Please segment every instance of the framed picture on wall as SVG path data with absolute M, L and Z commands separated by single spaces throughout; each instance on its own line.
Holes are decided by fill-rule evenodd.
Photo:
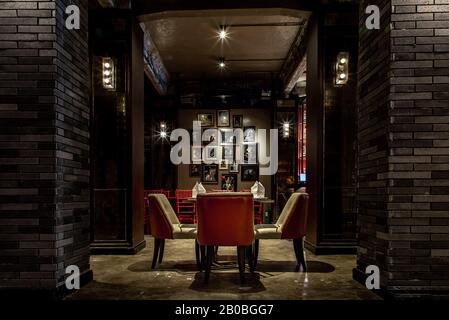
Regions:
M 230 125 L 230 111 L 228 110 L 218 110 L 217 113 L 217 126 L 220 127 L 229 127 Z
M 217 146 L 206 146 L 204 149 L 205 154 L 204 161 L 209 162 L 214 162 L 218 161 L 219 157 L 218 152 L 219 150 Z
M 218 139 L 219 137 L 219 130 L 215 128 L 211 128 L 207 129 L 204 129 L 202 135 L 203 140 L 203 144 L 211 144 L 218 145 L 219 141 Z
M 197 116 L 197 120 L 201 122 L 201 126 L 204 127 L 211 127 L 215 125 L 215 117 L 214 113 L 198 113 Z
M 228 170 L 229 164 L 227 160 L 220 160 L 219 169 L 222 170 Z
M 202 154 L 203 148 L 201 147 L 191 146 L 191 158 L 192 162 L 197 163 L 201 163 L 202 159 Z
M 238 173 L 239 171 L 239 164 L 235 161 L 233 162 L 229 165 L 229 172 L 232 173 Z
M 233 129 L 220 129 L 221 139 L 221 141 L 220 139 L 222 145 L 234 145 L 236 142 L 237 141 Z
M 244 162 L 248 164 L 257 164 L 258 159 L 257 155 L 258 151 L 258 144 L 256 143 L 252 143 L 250 144 L 246 144 L 243 146 Z
M 242 128 L 243 124 L 243 115 L 233 115 L 232 120 L 233 118 L 233 127 L 236 128 Z
M 249 127 L 244 127 L 243 140 L 244 143 L 255 143 L 256 141 L 256 127 L 254 126 L 247 126 Z
M 189 167 L 189 177 L 200 177 L 201 173 L 201 164 L 190 164 Z
M 218 165 L 216 164 L 202 164 L 201 173 L 201 182 L 207 184 L 217 184 L 218 182 Z
M 202 138 L 201 136 L 202 132 L 200 131 L 193 131 L 193 129 L 190 129 L 189 132 L 190 132 L 191 142 L 193 144 L 201 144 L 202 142 Z
M 232 145 L 228 146 L 223 146 L 222 149 L 222 158 L 225 160 L 230 161 L 228 162 L 233 162 L 234 158 L 234 146 Z
M 223 174 L 225 175 L 221 175 L 221 190 L 232 191 L 237 191 L 237 175 L 235 174 Z
M 241 181 L 257 181 L 259 178 L 259 166 L 257 165 L 242 165 L 241 168 Z

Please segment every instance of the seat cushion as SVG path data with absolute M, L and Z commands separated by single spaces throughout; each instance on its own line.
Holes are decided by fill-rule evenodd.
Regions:
M 174 224 L 173 227 L 173 239 L 196 239 L 197 233 L 197 229 L 195 224 Z
M 278 226 L 274 224 L 263 224 L 259 225 L 255 225 L 255 238 L 258 239 L 281 239 L 281 232 L 279 226 Z

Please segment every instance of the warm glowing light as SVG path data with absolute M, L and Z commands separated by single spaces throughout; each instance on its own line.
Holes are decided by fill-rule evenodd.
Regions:
M 108 90 L 115 90 L 115 68 L 113 59 L 108 57 L 103 57 L 102 62 L 103 68 L 102 73 L 103 71 L 103 87 Z
M 224 29 L 222 29 L 219 33 L 219 37 L 221 40 L 225 40 L 228 36 L 228 32 Z
M 348 82 L 349 74 L 349 53 L 347 52 L 340 52 L 337 57 L 336 61 L 335 74 L 335 85 L 339 86 L 344 85 Z
M 222 68 L 224 68 L 226 65 L 224 61 L 220 61 L 219 63 L 219 67 Z
M 165 123 L 161 123 L 161 125 L 160 125 L 162 129 L 165 129 L 166 127 Z
M 167 137 L 167 133 L 165 131 L 161 131 L 160 134 L 161 138 L 166 138 Z

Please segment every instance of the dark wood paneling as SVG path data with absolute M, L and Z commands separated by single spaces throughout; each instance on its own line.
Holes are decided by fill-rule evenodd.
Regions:
M 322 211 L 322 173 L 323 169 L 322 164 L 323 124 L 323 72 L 322 55 L 320 43 L 320 29 L 319 25 L 321 17 L 316 13 L 311 18 L 309 23 L 307 53 L 307 110 L 308 114 L 307 133 L 307 183 L 306 187 L 309 194 L 309 209 L 307 235 L 307 241 L 313 245 L 317 245 L 319 238 L 319 217 Z
M 132 216 L 132 247 L 138 246 L 144 239 L 144 213 L 142 197 L 142 190 L 144 190 L 144 83 L 143 60 L 143 33 L 137 21 L 133 19 L 132 23 L 131 42 L 131 75 L 130 98 L 131 108 L 129 108 L 132 123 L 131 128 L 132 147 L 131 154 L 131 163 L 132 167 L 131 171 L 132 177 L 131 187 L 132 201 L 132 206 L 131 210 Z

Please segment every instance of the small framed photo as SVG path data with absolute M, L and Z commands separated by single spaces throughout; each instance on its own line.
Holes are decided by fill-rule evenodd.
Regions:
M 217 126 L 220 127 L 229 127 L 230 125 L 230 111 L 228 110 L 218 110 L 217 113 Z
M 200 145 L 202 142 L 202 132 L 200 131 L 198 131 L 191 129 L 189 130 L 192 144 L 196 144 Z
M 206 146 L 204 149 L 205 154 L 204 159 L 205 162 L 218 162 L 219 157 L 218 152 L 219 151 L 217 146 Z
M 203 149 L 202 147 L 191 146 L 191 159 L 193 163 L 201 163 L 202 159 L 202 155 Z
M 258 151 L 258 144 L 256 143 L 252 143 L 250 144 L 246 144 L 243 146 L 244 162 L 248 164 L 257 164 L 258 159 L 257 155 Z
M 211 184 L 217 184 L 218 182 L 218 165 L 216 164 L 204 164 L 202 165 L 201 174 L 201 181 L 202 183 Z
M 224 145 L 233 145 L 236 143 L 237 139 L 234 133 L 233 129 L 220 129 L 221 137 L 221 144 Z
M 190 164 L 189 167 L 189 177 L 200 177 L 201 173 L 201 164 Z
M 236 192 L 237 190 L 237 175 L 235 174 L 225 174 L 221 176 L 221 190 L 232 191 Z
M 233 115 L 232 120 L 233 118 L 233 127 L 236 128 L 242 128 L 243 124 L 243 115 Z
M 239 173 L 239 164 L 236 161 L 232 162 L 229 166 L 229 172 L 232 173 Z
M 259 178 L 259 166 L 257 165 L 242 165 L 241 168 L 241 181 L 257 181 Z
M 219 167 L 220 170 L 228 170 L 229 164 L 227 160 L 220 160 Z
M 256 141 L 256 127 L 254 126 L 250 126 L 248 127 L 244 127 L 243 140 L 244 143 L 255 143 Z
M 222 149 L 222 159 L 226 160 L 230 162 L 233 162 L 234 160 L 234 146 L 232 145 L 228 146 L 223 146 Z
M 218 141 L 219 135 L 219 130 L 217 129 L 211 128 L 209 129 L 204 129 L 202 134 L 203 144 L 211 144 L 218 145 L 219 139 Z
M 197 120 L 201 122 L 201 126 L 204 127 L 213 127 L 215 124 L 215 117 L 214 113 L 198 113 L 197 116 Z

